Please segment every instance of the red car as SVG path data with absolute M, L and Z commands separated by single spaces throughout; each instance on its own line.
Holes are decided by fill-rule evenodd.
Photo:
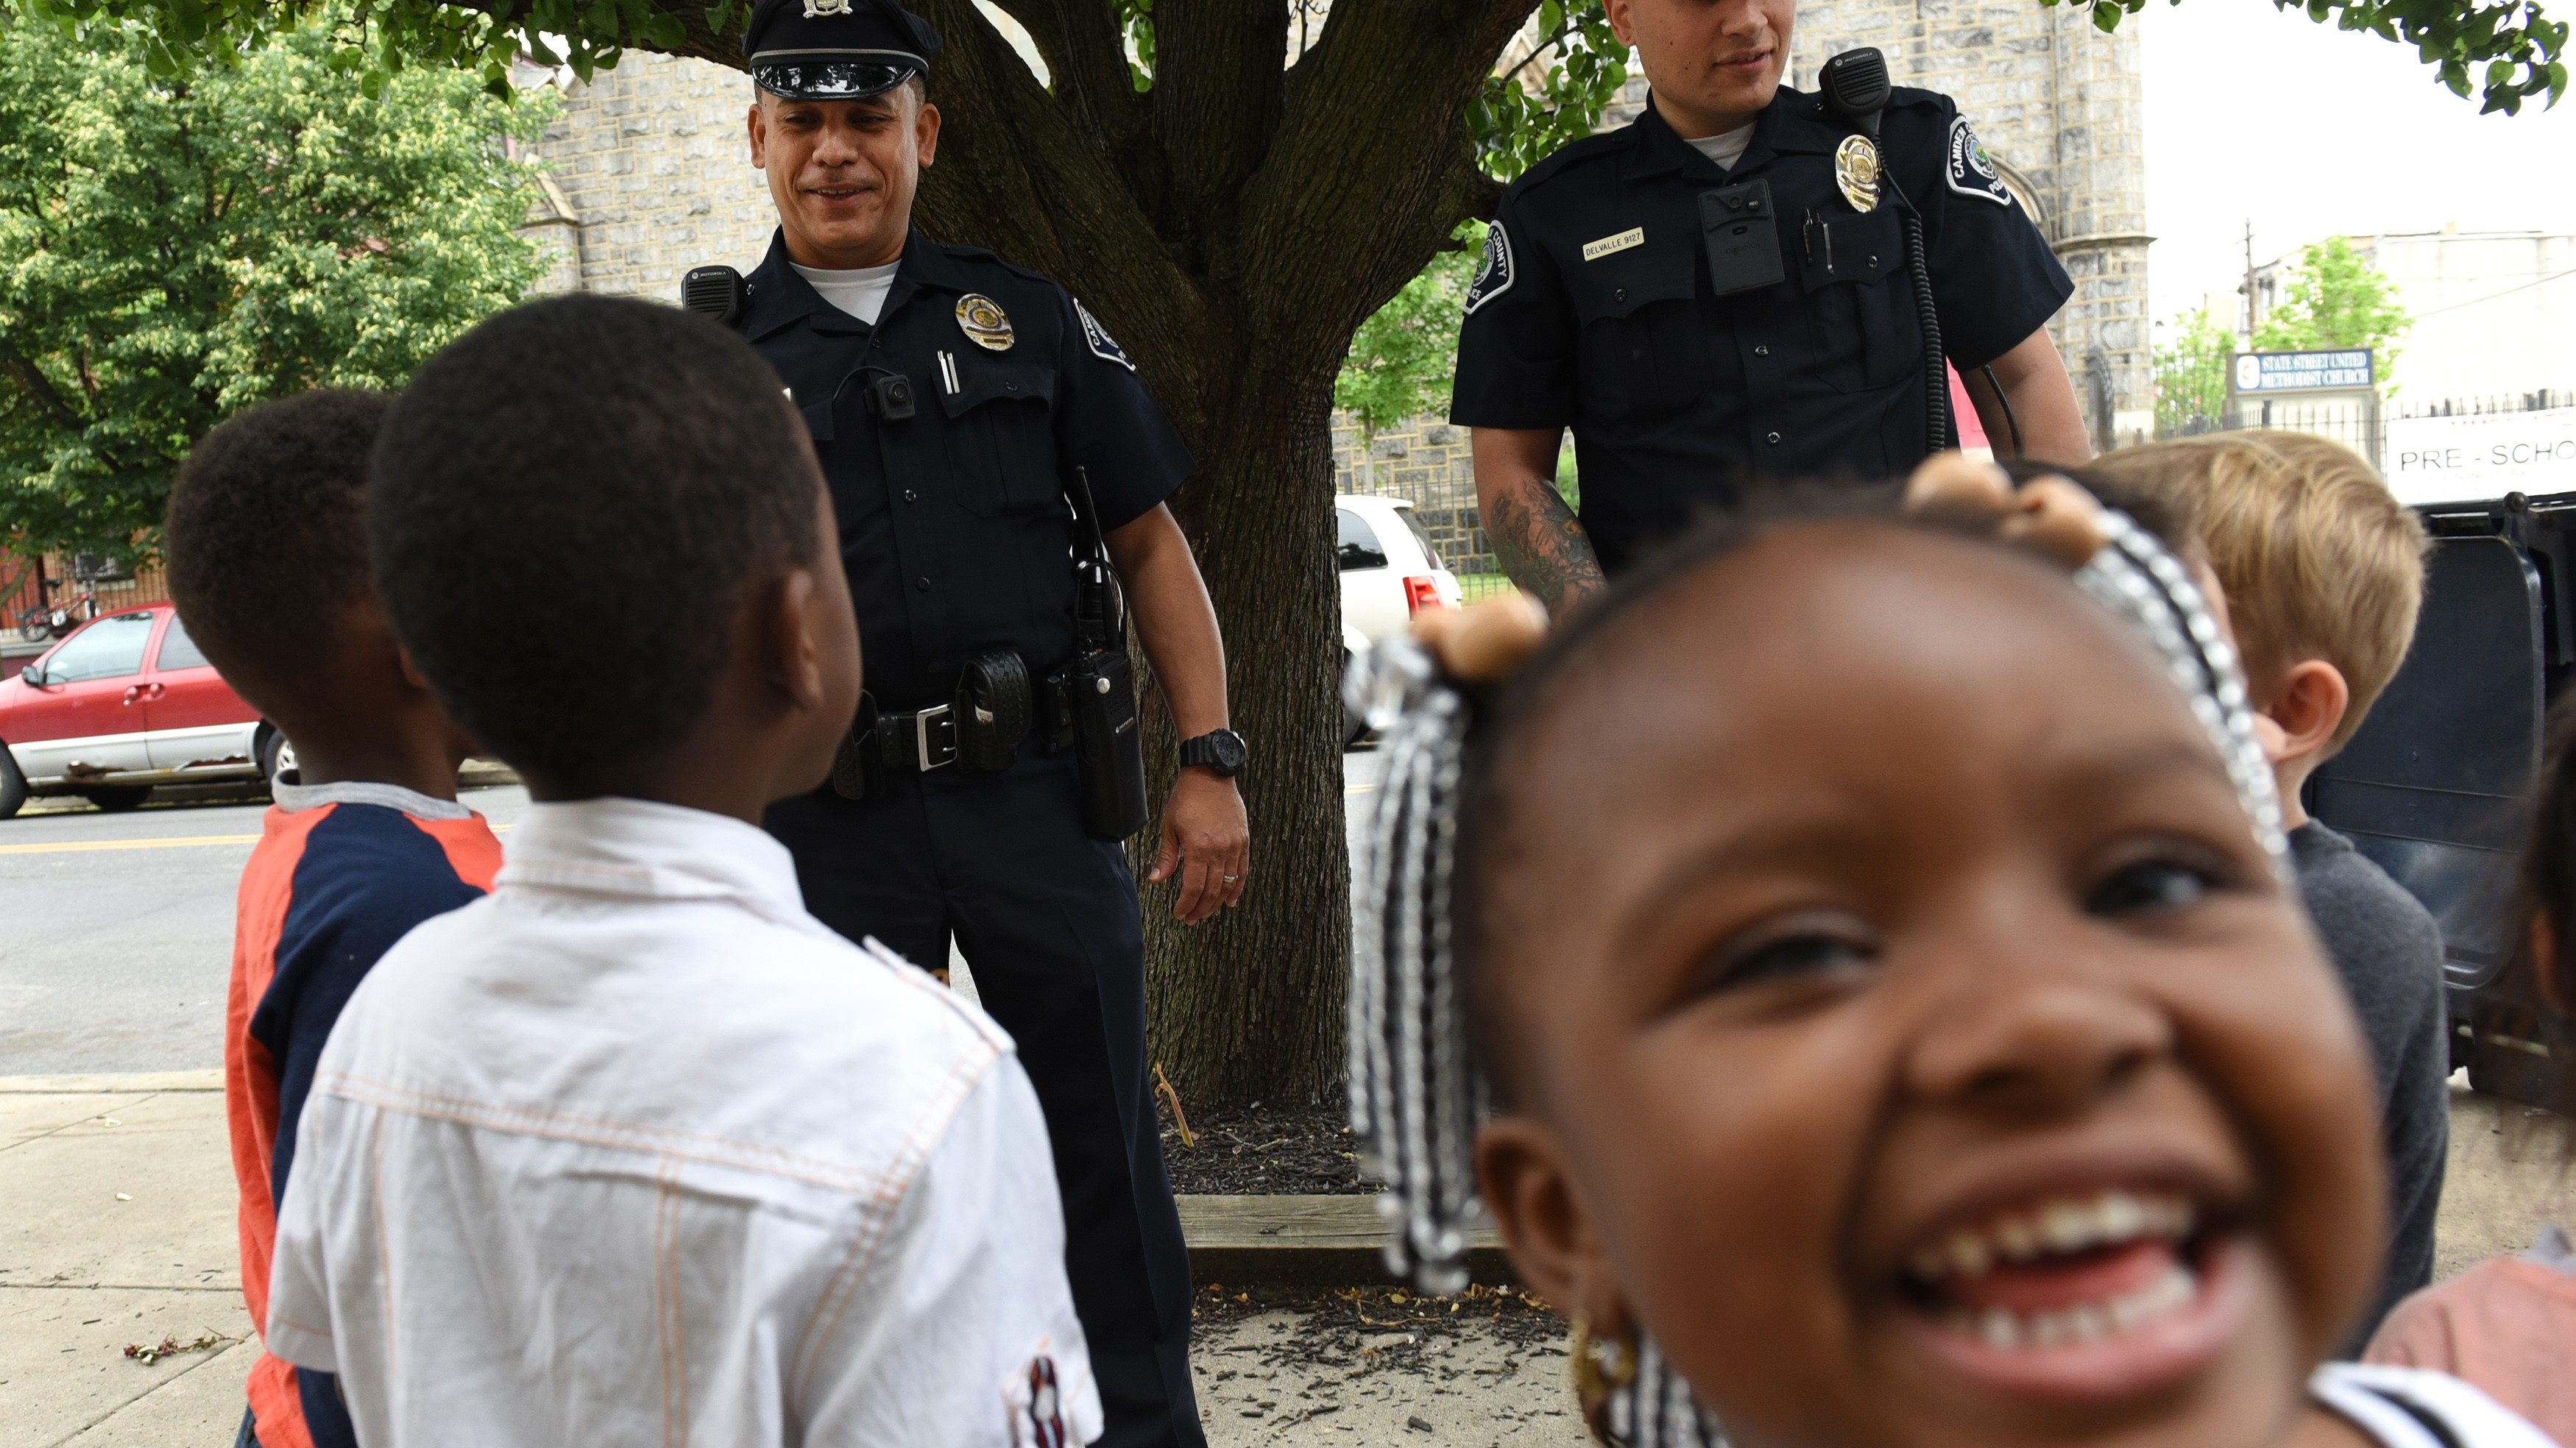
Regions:
M 111 613 L 87 623 L 0 687 L 0 819 L 15 814 L 30 795 L 75 794 L 109 811 L 142 805 L 156 784 L 225 779 L 269 779 L 294 765 L 291 746 L 222 680 L 190 639 L 171 605 L 165 603 Z

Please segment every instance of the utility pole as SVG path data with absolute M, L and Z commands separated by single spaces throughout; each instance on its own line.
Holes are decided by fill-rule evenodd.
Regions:
M 2252 223 L 2248 217 L 2244 231 L 2245 273 L 2244 291 L 2246 297 L 2245 334 L 2249 344 L 2259 324 Z

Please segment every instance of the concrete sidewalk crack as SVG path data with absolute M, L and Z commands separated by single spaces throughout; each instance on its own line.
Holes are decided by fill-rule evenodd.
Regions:
M 103 1119 L 102 1115 L 62 1124 L 64 1125 L 30 1136 L 20 1138 L 0 1145 L 0 1153 L 34 1142 L 48 1139 L 62 1132 Z M 168 1092 L 153 1091 L 144 1094 L 131 1103 L 114 1108 L 118 1110 L 133 1110 Z

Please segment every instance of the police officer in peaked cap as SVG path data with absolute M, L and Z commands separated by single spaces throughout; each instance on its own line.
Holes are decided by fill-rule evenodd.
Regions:
M 1235 903 L 1249 875 L 1241 739 L 1229 731 L 1222 642 L 1194 557 L 1163 501 L 1195 471 L 1192 458 L 1113 335 L 1058 285 L 981 249 L 936 242 L 909 222 L 918 174 L 935 160 L 941 120 L 924 87 L 941 42 L 931 25 L 888 0 L 760 0 L 743 37 L 757 98 L 747 117 L 752 164 L 764 169 L 781 224 L 735 320 L 788 386 L 828 476 L 861 633 L 865 673 L 863 768 L 837 768 L 832 786 L 773 807 L 766 824 L 793 852 L 809 909 L 846 936 L 874 935 L 917 963 L 945 966 L 952 937 L 971 967 L 984 1008 L 1012 1035 L 1047 1117 L 1066 1221 L 1068 1272 L 1115 1445 L 1203 1444 L 1187 1357 L 1191 1280 L 1147 1075 L 1139 897 L 1121 843 L 1087 829 L 1076 751 L 1050 735 L 1049 683 L 1078 651 L 1074 567 L 1089 506 L 1184 744 L 1152 878 L 1179 877 L 1177 916 L 1195 922 Z M 1016 746 L 978 736 L 1025 725 Z
M 1996 450 L 2073 464 L 2091 455 L 2067 371 L 2044 327 L 2073 287 L 1948 96 L 1879 83 L 1879 107 L 1860 116 L 1781 83 L 1795 19 L 1795 0 L 1605 0 L 1613 30 L 1637 50 L 1653 100 L 1631 126 L 1575 141 L 1534 166 L 1505 193 L 1466 303 L 1450 421 L 1470 427 L 1482 522 L 1510 576 L 1553 605 L 1581 597 L 1706 508 L 1731 506 L 1756 479 L 1900 477 L 1933 449 L 1948 391 L 1940 354 L 1963 376 Z M 1572 429 L 1580 483 L 1579 519 L 1552 484 L 1564 431 Z M 1928 333 L 1918 293 L 1927 281 L 1938 345 Z

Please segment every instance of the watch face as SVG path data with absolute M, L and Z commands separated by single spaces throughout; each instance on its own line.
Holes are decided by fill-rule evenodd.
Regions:
M 1211 738 L 1213 751 L 1220 766 L 1229 774 L 1240 772 L 1248 761 L 1248 749 L 1241 737 L 1231 730 L 1217 731 Z

